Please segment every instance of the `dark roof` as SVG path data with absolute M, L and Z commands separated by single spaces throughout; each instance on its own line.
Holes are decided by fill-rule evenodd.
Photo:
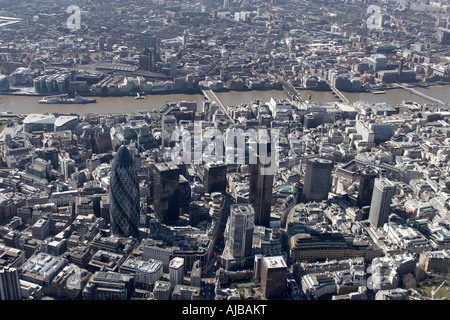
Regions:
M 114 159 L 113 165 L 122 166 L 129 166 L 134 164 L 134 162 L 132 156 L 130 152 L 126 146 L 122 145 L 117 152 Z

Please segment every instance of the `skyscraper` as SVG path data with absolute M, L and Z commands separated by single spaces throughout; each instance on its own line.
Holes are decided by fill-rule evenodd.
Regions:
M 205 193 L 220 192 L 225 192 L 227 184 L 226 176 L 227 172 L 227 168 L 226 164 L 206 163 L 203 169 L 203 179 L 204 189 Z
M 332 176 L 331 174 L 334 166 L 332 161 L 327 159 L 317 158 L 307 159 L 306 169 L 305 172 L 303 189 L 304 197 L 306 201 L 320 201 L 328 199 L 328 194 L 331 186 Z
M 117 152 L 113 161 L 111 169 L 109 194 L 110 196 L 110 220 L 112 233 L 116 235 L 127 237 L 132 236 L 138 238 L 138 228 L 140 212 L 140 203 L 139 180 L 132 156 L 127 147 L 122 145 Z
M 267 299 L 280 298 L 284 294 L 286 287 L 286 274 L 288 269 L 284 259 L 282 256 L 271 256 L 267 257 L 263 257 L 262 261 L 261 276 L 261 290 L 263 294 Z
M 249 204 L 235 204 L 230 206 L 230 215 L 227 222 L 225 233 L 226 244 L 222 257 L 225 265 L 225 269 L 230 270 L 230 269 L 246 267 L 252 264 L 252 249 L 254 225 L 254 212 L 253 207 Z
M 258 150 L 257 163 L 249 165 L 250 172 L 249 201 L 252 205 L 255 213 L 255 225 L 270 227 L 270 218 L 272 199 L 273 180 L 274 176 L 273 173 L 269 174 L 263 170 L 268 168 L 273 164 L 266 159 L 271 158 L 271 162 L 273 159 L 271 156 L 271 146 L 270 142 L 265 142 L 259 141 L 258 146 Z M 267 148 L 267 152 L 265 154 L 261 152 L 262 148 Z
M 373 191 L 375 178 L 377 177 L 377 173 L 371 168 L 365 168 L 361 173 L 360 181 L 358 190 L 357 203 L 358 207 L 360 207 L 367 206 L 371 204 L 372 195 Z
M 174 286 L 178 284 L 183 284 L 184 270 L 184 258 L 180 257 L 175 257 L 170 261 L 169 266 L 169 279 L 170 283 Z
M 386 178 L 377 178 L 375 180 L 370 209 L 369 216 L 369 220 L 372 226 L 376 228 L 383 226 L 388 220 L 390 212 L 390 206 L 393 195 L 395 191 L 395 185 L 391 181 Z
M 8 267 L 0 269 L 0 300 L 21 300 L 21 294 L 19 278 L 18 270 L 15 268 L 11 268 Z
M 172 134 L 174 130 L 175 130 L 177 126 L 177 122 L 176 118 L 172 115 L 162 116 L 162 131 L 161 133 L 162 139 L 161 143 L 163 147 L 172 147 L 176 144 L 175 143 L 172 139 Z
M 169 223 L 178 220 L 180 212 L 180 193 L 179 180 L 180 170 L 178 166 L 172 162 L 165 162 L 163 163 L 156 163 L 151 165 L 151 179 L 153 188 L 154 206 L 154 211 L 156 216 L 161 223 Z
M 225 11 L 229 11 L 229 0 L 224 0 L 223 4 L 223 8 Z
M 177 73 L 178 58 L 176 54 L 172 54 L 170 58 L 170 75 L 172 78 L 176 77 Z

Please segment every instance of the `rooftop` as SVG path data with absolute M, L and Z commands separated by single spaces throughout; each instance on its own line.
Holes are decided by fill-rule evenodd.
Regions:
M 264 262 L 267 267 L 267 268 L 271 269 L 280 268 L 286 268 L 287 266 L 285 261 L 283 257 L 281 256 L 272 256 L 268 257 L 264 257 Z

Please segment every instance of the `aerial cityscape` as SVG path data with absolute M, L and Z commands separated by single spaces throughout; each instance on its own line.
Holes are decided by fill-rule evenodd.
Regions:
M 0 300 L 149 300 L 262 302 L 248 309 L 187 306 L 182 315 L 265 314 L 268 300 L 450 300 L 450 5 L 447 0 L 182 0 L 2 0 L 0 13 Z

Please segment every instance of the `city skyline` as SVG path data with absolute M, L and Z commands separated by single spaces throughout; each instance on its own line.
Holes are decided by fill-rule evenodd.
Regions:
M 450 7 L 444 0 L 286 0 L 118 1 L 5 1 L 0 10 L 0 300 L 85 300 L 170 301 L 159 308 L 175 314 L 213 317 L 245 315 L 276 316 L 283 312 L 269 302 L 277 299 L 299 308 L 311 300 L 449 300 L 450 229 Z

